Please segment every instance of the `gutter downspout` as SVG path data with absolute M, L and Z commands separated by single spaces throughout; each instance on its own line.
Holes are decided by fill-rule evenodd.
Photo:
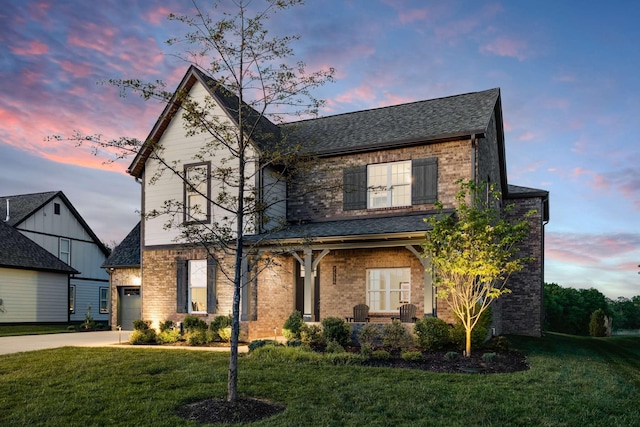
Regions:
M 10 203 L 8 197 L 6 200 L 6 217 L 4 220 L 4 222 L 8 222 L 10 219 Z

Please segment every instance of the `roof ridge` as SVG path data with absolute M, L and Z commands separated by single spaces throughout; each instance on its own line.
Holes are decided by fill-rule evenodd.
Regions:
M 286 127 L 286 126 L 318 120 L 344 116 L 363 113 L 399 107 L 425 103 L 441 100 L 444 100 L 459 97 L 494 91 L 499 91 L 500 87 L 495 87 L 489 89 L 458 94 L 434 98 L 423 100 L 419 100 L 403 103 L 365 109 L 335 114 L 290 122 L 283 123 L 280 125 Z

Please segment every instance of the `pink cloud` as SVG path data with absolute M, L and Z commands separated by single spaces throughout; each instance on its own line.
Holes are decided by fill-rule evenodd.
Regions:
M 346 104 L 362 103 L 371 104 L 376 98 L 376 93 L 374 88 L 367 84 L 365 84 L 349 90 L 335 97 L 334 100 L 336 102 Z
M 518 136 L 518 140 L 521 141 L 530 141 L 534 139 L 535 138 L 535 134 L 531 132 L 525 132 Z
M 86 64 L 79 63 L 67 61 L 61 61 L 60 64 L 61 68 L 66 72 L 70 74 L 75 78 L 84 78 L 90 76 L 92 72 L 92 69 L 90 65 Z
M 640 234 L 624 233 L 616 233 L 608 235 L 598 235 L 582 233 L 548 233 L 546 239 L 546 243 L 545 253 L 548 258 L 555 261 L 572 263 L 586 265 L 599 265 L 609 261 L 618 259 L 620 257 L 631 255 L 640 248 Z
M 13 54 L 24 56 L 37 55 L 42 55 L 48 53 L 49 49 L 48 45 L 36 40 L 28 42 L 25 46 L 17 47 L 9 47 Z
M 143 19 L 150 23 L 154 25 L 159 25 L 166 22 L 167 16 L 173 11 L 168 8 L 164 6 L 161 6 L 156 9 L 151 10 L 147 12 L 147 13 L 143 15 Z
M 498 56 L 515 58 L 521 61 L 525 60 L 528 56 L 526 53 L 527 47 L 527 43 L 521 40 L 511 39 L 504 37 L 500 37 L 492 42 L 480 48 L 480 53 L 490 53 Z

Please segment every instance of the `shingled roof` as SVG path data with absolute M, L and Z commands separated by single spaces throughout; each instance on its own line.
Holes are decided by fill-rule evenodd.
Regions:
M 116 268 L 139 267 L 141 263 L 140 251 L 141 237 L 141 223 L 139 222 L 118 246 L 114 249 L 112 253 L 105 261 L 102 266 L 102 268 Z
M 5 223 L 11 226 L 17 228 L 26 220 L 54 198 L 58 196 L 61 200 L 87 232 L 105 255 L 109 255 L 109 251 L 106 247 L 84 220 L 62 191 L 52 191 L 47 192 L 6 196 L 0 196 L 0 220 L 4 221 L 7 217 L 7 205 L 6 200 L 9 200 L 9 220 Z
M 484 91 L 355 112 L 290 123 L 283 126 L 292 141 L 304 144 L 311 144 L 312 150 L 318 154 L 340 154 L 364 150 L 388 148 L 399 145 L 467 136 L 474 134 L 483 134 L 487 129 L 500 96 L 500 90 L 495 88 Z
M 14 268 L 71 274 L 80 273 L 62 261 L 6 223 L 0 221 L 0 267 Z

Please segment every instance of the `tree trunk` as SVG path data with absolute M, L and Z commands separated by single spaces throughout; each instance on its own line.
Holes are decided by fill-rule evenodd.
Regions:
M 468 328 L 465 328 L 466 335 L 465 346 L 465 357 L 470 357 L 471 355 L 471 335 L 472 329 L 467 327 Z

